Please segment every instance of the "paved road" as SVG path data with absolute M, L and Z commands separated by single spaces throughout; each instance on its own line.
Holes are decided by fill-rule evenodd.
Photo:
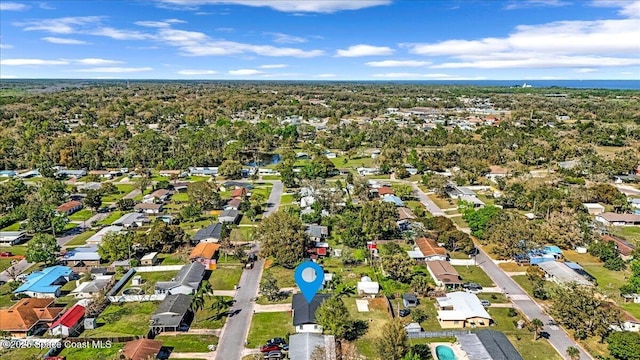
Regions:
M 100 221 L 105 218 L 110 214 L 108 213 L 98 213 L 88 219 L 84 222 L 78 222 L 77 228 L 85 230 L 91 227 L 92 222 L 96 221 Z M 72 230 L 56 238 L 58 245 L 62 247 L 66 245 L 70 241 L 82 232 L 77 232 L 78 230 Z
M 420 201 L 425 206 L 427 211 L 431 213 L 434 216 L 446 216 L 446 214 L 418 187 L 417 184 L 407 182 L 412 186 Z
M 12 270 L 14 271 L 16 276 L 24 271 L 32 265 L 34 265 L 32 263 L 28 263 L 25 259 L 21 260 L 16 264 L 12 266 L 8 269 L 0 273 L 0 283 L 4 282 L 8 282 L 14 280 L 11 276 L 8 275 L 8 271 Z
M 235 298 L 235 303 L 230 311 L 240 311 L 236 314 L 228 318 L 223 328 L 216 353 L 216 359 L 221 360 L 238 360 L 242 357 L 255 305 L 254 300 L 258 294 L 259 285 L 264 265 L 264 260 L 259 260 L 254 264 L 254 268 L 243 272 Z M 280 199 L 284 188 L 282 182 L 275 181 L 268 200 L 268 205 L 266 210 L 264 216 L 268 216 L 277 211 L 280 204 Z M 259 249 L 259 243 L 250 251 L 256 253 Z

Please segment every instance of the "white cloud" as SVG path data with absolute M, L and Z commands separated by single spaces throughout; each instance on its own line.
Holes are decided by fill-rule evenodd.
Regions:
M 487 69 L 520 68 L 560 68 L 583 67 L 612 67 L 623 66 L 640 65 L 640 58 L 620 58 L 592 56 L 537 56 L 533 53 L 527 58 L 519 58 L 515 59 L 503 58 L 488 59 L 465 62 L 452 62 L 444 63 L 432 66 L 432 68 L 442 69 L 449 68 L 478 68 Z
M 231 75 L 241 75 L 239 76 L 256 75 L 263 74 L 263 72 L 258 70 L 252 69 L 239 69 L 237 70 L 230 70 L 229 73 Z
M 323 73 L 325 74 L 321 74 L 315 75 L 315 77 L 320 78 L 333 78 L 337 76 L 336 74 L 330 73 Z
M 124 63 L 123 61 L 113 60 L 104 59 L 98 58 L 86 58 L 82 59 L 75 60 L 75 63 L 76 62 L 83 65 L 107 65 L 120 64 Z
M 609 7 L 620 8 L 619 13 L 620 15 L 632 18 L 640 18 L 640 1 L 636 0 L 635 1 L 629 0 L 592 0 L 590 4 L 591 6 L 600 7 Z
M 24 4 L 12 2 L 4 2 L 0 3 L 0 11 L 23 11 L 29 9 L 29 6 Z
M 133 23 L 136 25 L 145 27 L 158 28 L 162 28 L 169 27 L 173 24 L 178 23 L 185 23 L 185 21 L 177 19 L 166 19 L 162 21 L 137 21 Z
M 267 64 L 265 65 L 261 65 L 260 68 L 265 69 L 272 69 L 285 68 L 289 66 L 286 64 Z
M 303 74 L 297 73 L 274 73 L 272 74 L 262 74 L 261 77 L 268 78 L 284 78 L 299 77 L 303 76 Z
M 70 62 L 63 60 L 49 60 L 30 58 L 19 58 L 17 59 L 4 59 L 0 60 L 0 65 L 13 66 L 38 65 L 66 65 Z
M 371 7 L 390 4 L 392 0 L 306 0 L 302 1 L 296 0 L 280 0 L 276 1 L 268 0 L 158 0 L 162 3 L 186 7 L 192 9 L 196 6 L 210 4 L 215 5 L 219 4 L 240 5 L 256 7 L 268 7 L 278 11 L 286 12 L 299 13 L 311 12 L 312 13 L 332 13 L 344 10 L 356 10 Z
M 266 32 L 265 35 L 268 35 L 273 37 L 273 41 L 277 43 L 303 43 L 307 42 L 307 39 L 302 37 L 287 34 L 274 32 Z
M 0 79 L 14 79 L 18 78 L 18 76 L 7 74 L 0 73 Z
M 177 72 L 178 74 L 183 75 L 193 76 L 194 75 L 211 75 L 218 74 L 218 72 L 213 70 L 194 70 L 184 69 L 186 70 L 181 70 Z
M 434 56 L 443 55 L 453 56 L 457 55 L 474 54 L 507 50 L 508 46 L 503 39 L 489 38 L 480 40 L 447 40 L 439 43 L 423 44 L 409 44 L 411 43 L 400 44 L 401 47 L 409 48 L 409 52 L 414 54 Z
M 96 68 L 79 69 L 75 71 L 77 72 L 100 73 L 127 73 L 138 72 L 151 71 L 154 69 L 150 67 L 98 67 Z
M 572 4 L 568 2 L 560 0 L 511 0 L 504 8 L 507 10 L 511 10 L 528 8 L 537 7 L 559 7 L 566 6 Z
M 573 70 L 577 73 L 591 73 L 598 72 L 598 70 L 593 68 L 581 68 Z
M 89 26 L 100 22 L 103 17 L 97 16 L 86 16 L 82 17 L 67 17 L 52 19 L 33 20 L 15 23 L 15 25 L 21 27 L 26 31 L 43 31 L 58 34 L 67 34 L 76 33 Z
M 10 49 L 14 47 L 13 45 L 0 43 L 0 49 Z
M 89 34 L 97 36 L 102 36 L 109 37 L 116 40 L 139 40 L 150 39 L 154 37 L 152 35 L 136 31 L 117 29 L 109 27 L 104 27 L 89 32 Z
M 221 28 L 216 28 L 215 31 L 220 32 L 231 33 L 235 31 L 235 29 L 234 28 L 226 27 L 219 27 Z
M 48 37 L 44 37 L 40 39 L 51 43 L 59 44 L 74 45 L 84 45 L 89 44 L 91 43 L 81 40 L 79 40 L 70 38 Z
M 432 64 L 427 61 L 405 60 L 385 60 L 383 61 L 378 61 L 368 62 L 364 64 L 371 67 L 420 67 Z
M 352 57 L 375 56 L 380 56 L 389 55 L 393 54 L 394 50 L 388 47 L 375 46 L 363 44 L 360 44 L 351 46 L 347 49 L 338 49 L 335 56 L 338 57 Z
M 392 72 L 390 73 L 379 73 L 371 75 L 374 77 L 391 78 L 416 78 L 421 77 L 421 74 L 416 73 L 398 72 Z

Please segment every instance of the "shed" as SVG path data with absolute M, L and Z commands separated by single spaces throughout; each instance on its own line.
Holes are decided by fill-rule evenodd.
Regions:
M 146 266 L 153 266 L 158 260 L 158 252 L 153 252 L 145 254 L 140 261 L 141 265 Z
M 378 282 L 374 282 L 367 276 L 363 276 L 357 284 L 357 290 L 359 294 L 376 294 L 380 291 L 380 287 Z

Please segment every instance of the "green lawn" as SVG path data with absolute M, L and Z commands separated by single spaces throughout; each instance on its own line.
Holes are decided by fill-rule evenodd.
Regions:
M 216 270 L 213 271 L 209 280 L 212 285 L 214 290 L 234 290 L 234 285 L 238 285 L 243 270 L 241 266 L 221 266 L 219 265 Z
M 276 337 L 281 337 L 287 340 L 289 335 L 294 333 L 294 329 L 292 325 L 292 318 L 289 312 L 273 312 L 269 313 L 255 313 L 252 318 L 251 325 L 247 340 L 247 348 L 256 348 L 265 344 L 267 340 Z
M 2 229 L 2 231 L 19 231 L 21 223 L 19 222 L 14 222 L 14 223 Z
M 4 360 L 24 360 L 41 359 L 47 353 L 48 349 L 26 348 L 19 348 L 15 349 L 8 350 L 4 349 L 0 350 L 0 357 Z
M 280 176 L 276 175 L 265 175 L 261 177 L 263 178 L 261 179 L 266 180 L 280 180 L 281 178 Z
M 143 289 L 145 294 L 153 294 L 156 282 L 161 281 L 169 281 L 174 278 L 178 271 L 163 271 L 161 272 L 144 272 L 136 273 L 134 276 L 141 276 L 142 281 L 143 281 L 141 286 L 134 286 Z M 119 292 L 121 295 L 123 290 L 133 286 L 132 284 L 133 276 Z
M 107 195 L 102 198 L 103 203 L 111 203 L 115 202 L 123 197 L 128 194 L 135 189 L 135 186 L 131 184 L 115 184 L 116 188 L 120 191 L 116 194 L 111 194 Z
M 578 263 L 590 274 L 596 278 L 598 283 L 598 290 L 620 304 L 622 304 L 619 288 L 625 284 L 630 274 L 630 268 L 622 271 L 612 271 L 604 268 L 603 263 L 597 258 L 589 254 L 579 254 L 574 251 L 563 251 L 565 258 Z M 640 308 L 637 312 L 640 313 Z
M 125 214 L 125 212 L 121 211 L 112 211 L 107 217 L 102 220 L 98 222 L 98 225 L 110 225 L 115 221 L 117 220 Z
M 83 337 L 98 337 L 121 336 L 144 335 L 148 333 L 149 329 L 149 323 L 151 316 L 158 306 L 159 302 L 131 302 L 129 303 L 120 303 L 110 304 L 101 315 L 97 318 L 98 328 L 91 330 L 85 330 Z
M 177 254 L 159 254 L 158 256 L 159 262 L 163 265 L 175 265 L 186 264 L 188 260 L 188 256 L 185 254 L 181 254 L 175 253 Z
M 367 359 L 372 359 L 376 358 L 375 344 L 379 338 L 383 336 L 383 331 L 384 326 L 391 318 L 387 310 L 386 301 L 382 298 L 373 299 L 369 301 L 369 312 L 358 312 L 355 300 L 355 298 L 345 298 L 344 301 L 346 307 L 349 311 L 353 319 L 365 321 L 368 325 L 368 328 L 365 334 L 355 342 L 358 352 Z
M 233 241 L 251 241 L 252 239 L 252 235 L 254 228 L 251 226 L 240 226 L 240 227 L 232 229 L 230 235 L 230 239 Z
M 217 218 L 213 217 L 208 217 L 206 218 L 192 222 L 184 222 L 180 223 L 180 227 L 186 230 L 200 229 L 216 223 L 217 222 Z
M 281 197 L 280 203 L 283 205 L 290 204 L 294 202 L 294 197 L 296 197 L 292 194 L 283 194 Z
M 8 258 L 0 258 L 0 272 L 4 271 L 5 270 L 11 266 L 13 261 L 15 260 L 18 261 L 18 259 Z
M 25 255 L 27 248 L 27 243 L 29 242 L 27 242 L 21 245 L 16 245 L 8 247 L 2 247 L 1 246 L 0 251 L 5 252 L 10 252 L 14 254 L 15 255 Z
M 368 167 L 372 167 L 373 159 L 369 156 L 357 157 L 349 160 L 344 156 L 339 156 L 329 160 L 338 168 L 351 168 Z M 347 160 L 345 163 L 345 159 Z
M 461 216 L 456 216 L 458 217 L 452 217 L 450 218 L 454 223 L 460 227 L 464 228 L 468 227 L 468 224 L 465 222 Z
M 264 273 L 271 273 L 277 281 L 279 287 L 283 288 L 290 287 L 294 287 L 296 286 L 294 278 L 294 269 L 286 269 L 280 266 L 273 266 L 264 270 Z
M 164 347 L 171 347 L 173 352 L 209 352 L 207 345 L 218 345 L 218 337 L 210 335 L 184 335 L 163 335 L 156 337 L 156 340 L 162 341 Z
M 464 282 L 472 282 L 477 283 L 484 287 L 484 286 L 489 287 L 494 286 L 494 284 L 488 276 L 480 267 L 476 266 L 454 266 Z
M 616 235 L 624 238 L 637 245 L 640 244 L 640 227 L 632 226 L 620 226 L 618 227 L 612 227 L 612 233 Z
M 492 303 L 507 303 L 509 302 L 506 298 L 504 294 L 500 293 L 479 293 L 478 295 L 477 293 L 477 297 L 482 300 L 487 300 Z
M 435 202 L 438 207 L 442 209 L 445 209 L 457 207 L 457 203 L 452 199 L 448 198 L 442 198 L 434 194 L 429 194 L 428 197 L 434 202 Z
M 107 359 L 111 359 L 116 358 L 120 350 L 125 347 L 125 343 L 113 343 L 108 346 L 106 344 L 101 348 L 95 347 L 91 347 L 90 343 L 88 348 L 66 348 L 62 350 L 59 356 L 64 356 L 68 359 L 88 360 Z
M 420 324 L 424 330 L 442 330 L 439 323 L 437 319 L 437 309 L 435 305 L 435 300 L 427 298 L 421 298 L 417 307 L 423 310 L 427 315 L 427 319 Z M 394 311 L 402 307 L 402 303 L 400 299 L 400 301 L 393 301 Z
M 528 279 L 526 275 L 518 275 L 510 277 L 531 296 L 532 296 L 533 292 L 533 283 Z
M 94 235 L 97 231 L 96 231 L 90 230 L 92 231 L 85 231 L 85 232 L 78 235 L 68 242 L 65 246 L 68 247 L 74 247 L 81 246 L 86 244 L 87 239 Z
M 189 197 L 187 192 L 179 192 L 172 195 L 171 200 L 174 202 L 187 202 L 189 201 Z
M 211 308 L 216 297 L 205 298 L 205 303 L 203 309 L 197 311 L 196 315 L 191 327 L 195 329 L 217 329 L 222 328 L 226 319 L 226 312 L 229 308 L 221 309 L 219 313 Z M 232 297 L 222 297 L 228 300 L 232 300 Z
M 531 336 L 506 335 L 507 337 L 518 351 L 524 360 L 560 360 L 564 359 L 550 344 L 547 340 L 539 339 L 537 341 L 533 341 Z
M 84 221 L 92 217 L 93 214 L 91 210 L 87 209 L 82 209 L 68 216 L 69 220 L 74 221 Z
M 0 308 L 5 308 L 10 306 L 14 304 L 15 303 L 11 301 L 11 299 L 12 290 L 8 283 L 1 286 L 0 287 Z

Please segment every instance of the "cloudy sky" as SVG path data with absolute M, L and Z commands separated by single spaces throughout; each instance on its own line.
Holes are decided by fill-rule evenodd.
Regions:
M 374 0 L 242 0 L 20 1 L 3 0 L 0 4 L 0 77 L 5 78 L 120 78 L 143 79 L 274 79 L 357 80 L 557 79 L 640 79 L 640 0 L 488 0 L 430 1 Z

